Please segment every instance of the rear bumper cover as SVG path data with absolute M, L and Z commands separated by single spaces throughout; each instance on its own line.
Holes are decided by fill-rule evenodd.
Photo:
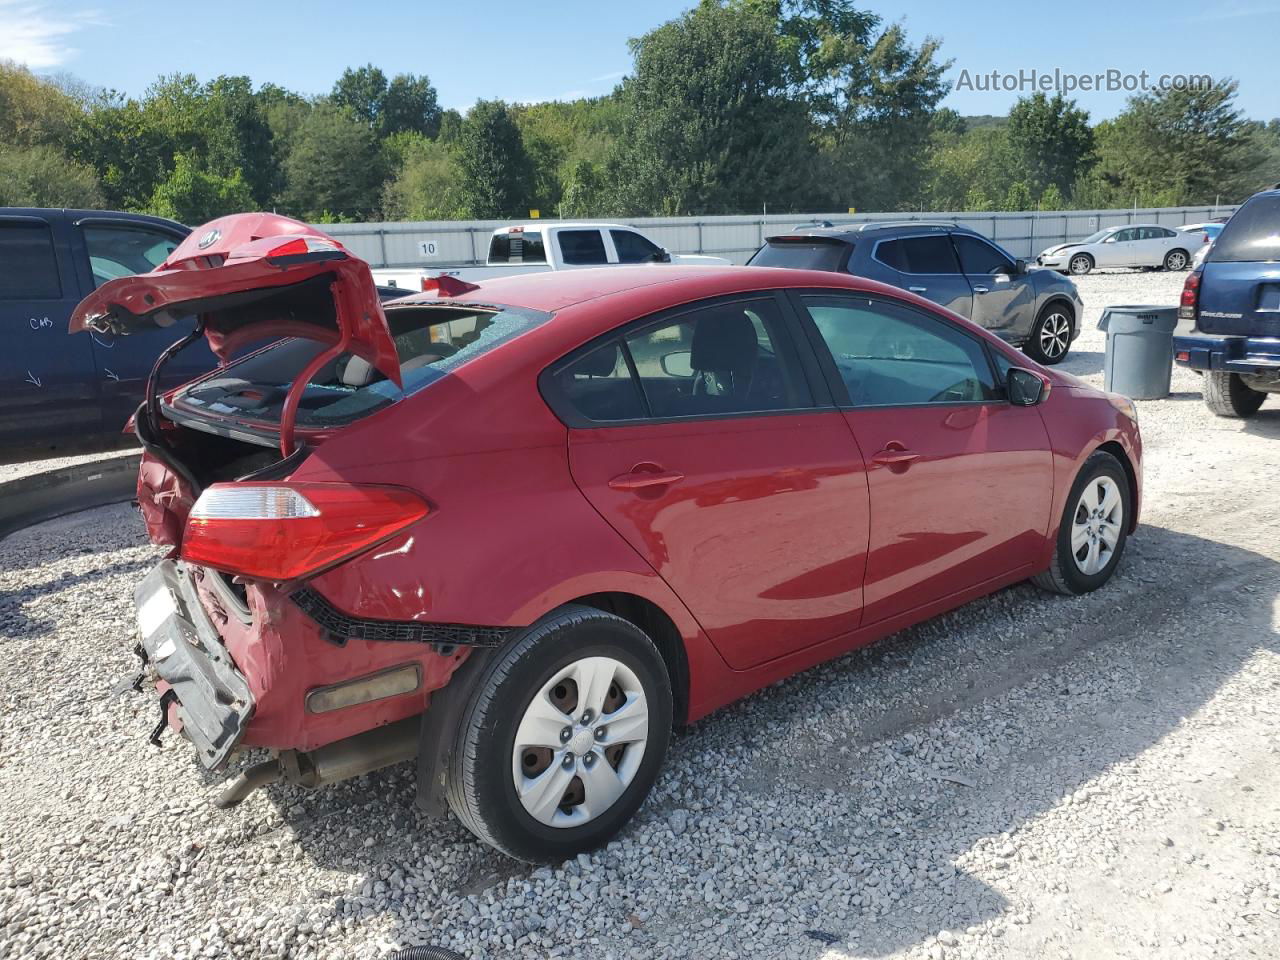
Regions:
M 176 695 L 176 708 L 184 732 L 196 747 L 202 765 L 209 770 L 222 765 L 240 741 L 254 709 L 254 699 L 245 677 L 239 672 L 200 603 L 191 580 L 177 561 L 165 560 L 156 565 L 134 591 L 143 650 L 159 678 Z
M 1174 336 L 1173 341 L 1175 360 L 1180 366 L 1203 371 L 1222 371 L 1258 375 L 1273 375 L 1280 371 L 1280 339 L 1198 334 L 1189 336 Z

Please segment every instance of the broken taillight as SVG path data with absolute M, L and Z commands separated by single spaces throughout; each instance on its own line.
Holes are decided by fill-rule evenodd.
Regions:
M 183 561 L 257 579 L 288 581 L 316 574 L 398 533 L 429 514 L 428 504 L 415 494 L 402 488 L 338 483 L 223 483 L 211 485 L 202 493 L 189 514 L 181 549 Z

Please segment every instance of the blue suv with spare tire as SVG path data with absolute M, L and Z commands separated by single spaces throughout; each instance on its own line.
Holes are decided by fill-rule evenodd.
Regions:
M 911 221 L 862 223 L 836 227 L 800 227 L 794 233 L 769 237 L 747 264 L 846 272 L 902 288 L 939 304 L 991 331 L 1044 365 L 1061 362 L 1079 332 L 1083 305 L 1073 281 L 1054 271 L 1028 265 L 976 231 L 947 221 Z

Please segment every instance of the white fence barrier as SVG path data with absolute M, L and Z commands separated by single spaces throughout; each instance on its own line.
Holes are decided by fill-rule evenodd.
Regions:
M 835 225 L 881 221 L 943 220 L 967 226 L 993 239 L 1015 256 L 1030 258 L 1052 244 L 1083 238 L 1103 227 L 1134 223 L 1153 223 L 1171 227 L 1231 215 L 1235 206 L 1112 210 L 1039 211 L 982 213 L 946 212 L 782 215 L 628 219 L 621 221 L 635 227 L 672 252 L 718 255 L 742 264 L 769 236 L 790 232 L 797 227 L 825 221 Z M 376 268 L 397 267 L 447 268 L 480 264 L 486 260 L 489 237 L 495 228 L 519 221 L 440 221 L 331 224 L 319 225 Z

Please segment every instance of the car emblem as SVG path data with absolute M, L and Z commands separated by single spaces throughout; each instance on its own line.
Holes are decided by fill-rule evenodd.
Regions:
M 198 249 L 204 249 L 214 244 L 221 236 L 219 229 L 211 229 L 198 240 Z

